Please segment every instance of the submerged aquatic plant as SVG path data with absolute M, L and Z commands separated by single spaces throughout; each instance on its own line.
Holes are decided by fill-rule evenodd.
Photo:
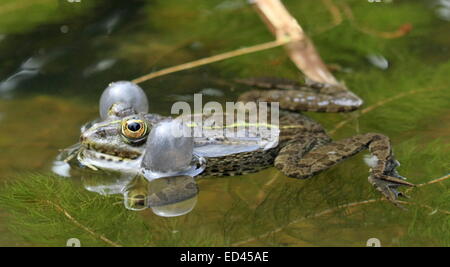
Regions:
M 22 236 L 27 241 L 37 245 L 64 246 L 69 238 L 76 238 L 80 240 L 82 246 L 144 246 L 167 245 L 217 245 L 216 241 L 209 239 L 207 234 L 188 239 L 178 240 L 180 235 L 174 235 L 173 230 L 169 230 L 171 223 L 168 218 L 161 218 L 162 222 L 154 225 L 147 223 L 144 218 L 137 213 L 123 208 L 122 199 L 115 196 L 106 197 L 95 193 L 89 192 L 74 184 L 72 180 L 64 179 L 52 174 L 27 174 L 23 177 L 8 183 L 0 193 L 0 207 L 7 209 L 11 216 L 10 226 L 12 231 Z M 160 238 L 161 233 L 164 238 Z
M 450 201 L 450 178 L 428 185 L 433 179 L 447 175 L 450 169 L 449 124 L 450 91 L 448 74 L 450 70 L 448 46 L 450 41 L 444 34 L 450 29 L 430 12 L 424 12 L 425 1 L 397 1 L 393 4 L 370 4 L 354 1 L 284 1 L 313 39 L 325 61 L 331 63 L 337 77 L 366 102 L 360 111 L 349 114 L 309 114 L 326 127 L 336 139 L 362 132 L 382 132 L 392 139 L 395 154 L 402 164 L 400 171 L 413 183 L 423 185 L 407 192 L 411 198 L 404 203 L 406 211 L 400 210 L 381 200 L 367 184 L 367 168 L 359 156 L 311 179 L 302 181 L 287 178 L 272 168 L 259 173 L 223 179 L 211 178 L 199 180 L 200 192 L 197 207 L 187 215 L 175 218 L 161 218 L 146 212 L 132 212 L 123 208 L 122 199 L 89 193 L 72 182 L 47 173 L 21 174 L 11 179 L 1 188 L 0 205 L 8 214 L 8 227 L 30 244 L 61 246 L 70 238 L 79 238 L 84 246 L 127 246 L 274 245 L 364 245 L 367 238 L 378 237 L 383 245 L 450 245 L 449 205 Z M 117 33 L 109 38 L 116 46 L 110 53 L 128 60 L 139 67 L 132 79 L 157 67 L 163 68 L 247 45 L 266 42 L 272 38 L 253 11 L 244 4 L 223 8 L 222 1 L 197 1 L 198 11 L 191 8 L 192 2 L 164 0 L 145 5 L 145 22 L 155 28 L 151 31 Z M 260 76 L 280 76 L 298 78 L 298 70 L 290 63 L 283 49 L 274 49 L 263 52 L 222 61 L 196 70 L 186 76 L 181 75 L 161 77 L 147 84 L 157 98 L 159 90 L 166 93 L 169 87 L 183 89 L 183 93 L 191 93 L 187 80 L 205 76 L 230 80 L 237 77 Z M 388 63 L 387 69 L 371 65 L 368 55 L 381 55 Z M 227 98 L 234 99 L 240 91 L 218 83 Z M 0 131 L 0 145 L 6 144 L 6 140 L 17 141 L 6 131 Z M 412 31 L 407 30 L 406 24 L 412 25 Z M 72 107 L 72 113 L 76 113 L 78 107 Z M 159 95 L 164 102 L 167 96 Z

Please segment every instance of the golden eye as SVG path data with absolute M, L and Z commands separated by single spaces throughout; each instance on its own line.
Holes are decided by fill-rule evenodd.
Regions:
M 130 119 L 122 122 L 122 134 L 126 137 L 130 139 L 140 139 L 146 135 L 147 133 L 147 126 L 145 122 L 141 120 L 135 119 Z

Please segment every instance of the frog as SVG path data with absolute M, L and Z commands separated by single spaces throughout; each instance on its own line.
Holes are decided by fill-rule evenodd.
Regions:
M 372 156 L 366 163 L 370 166 L 368 182 L 389 201 L 400 207 L 399 197 L 409 197 L 397 189 L 402 186 L 415 187 L 396 171 L 400 164 L 395 158 L 389 137 L 379 133 L 358 134 L 341 140 L 333 140 L 327 133 L 324 127 L 304 113 L 306 111 L 330 113 L 341 112 L 350 112 L 359 108 L 364 102 L 342 84 L 326 84 L 308 80 L 304 83 L 280 78 L 254 78 L 237 80 L 237 82 L 253 88 L 239 96 L 238 100 L 244 103 L 255 102 L 279 103 L 279 134 L 276 144 L 272 146 L 239 151 L 222 155 L 214 155 L 206 158 L 206 166 L 196 176 L 200 177 L 223 176 L 235 176 L 259 171 L 273 166 L 289 178 L 302 179 L 310 178 L 363 151 L 368 150 Z M 147 137 L 154 126 L 170 117 L 136 110 L 133 106 L 119 102 L 111 105 L 105 118 L 82 127 L 79 143 L 73 151 L 70 158 L 76 158 L 80 164 L 95 170 L 104 168 L 125 172 L 132 172 L 139 168 L 146 148 Z M 204 141 L 200 139 L 194 142 L 199 148 Z M 238 139 L 233 142 L 242 142 Z

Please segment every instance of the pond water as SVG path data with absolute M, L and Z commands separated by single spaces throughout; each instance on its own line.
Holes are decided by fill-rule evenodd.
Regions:
M 379 199 L 379 194 L 367 183 L 368 167 L 360 154 L 308 180 L 290 179 L 273 167 L 253 174 L 222 178 L 208 177 L 197 181 L 199 192 L 194 209 L 186 215 L 175 217 L 160 217 L 153 210 L 131 211 L 125 208 L 121 196 L 104 196 L 84 190 L 82 181 L 58 177 L 51 172 L 52 163 L 60 150 L 78 141 L 81 125 L 98 117 L 98 99 L 109 82 L 134 79 L 153 71 L 239 48 L 269 41 L 273 38 L 252 8 L 243 0 L 158 0 L 100 1 L 4 0 L 0 5 L 0 177 L 2 183 L 0 199 L 0 246 L 38 245 L 63 246 L 69 238 L 79 238 L 82 245 L 195 246 L 208 245 L 231 246 L 364 246 L 369 238 L 378 238 L 383 246 L 450 246 L 450 181 L 445 180 L 409 190 L 405 211 Z M 401 166 L 398 172 L 417 185 L 450 174 L 450 29 L 448 1 L 406 0 L 381 1 L 337 0 L 332 1 L 284 0 L 285 4 L 315 42 L 320 53 L 338 78 L 366 102 L 361 110 L 345 114 L 307 113 L 328 130 L 335 140 L 360 133 L 379 132 L 390 137 Z M 303 80 L 281 47 L 153 79 L 141 84 L 150 100 L 150 112 L 168 115 L 173 102 L 183 100 L 192 103 L 194 93 L 203 92 L 204 101 L 233 101 L 241 93 L 249 89 L 231 82 L 236 78 L 272 76 Z M 94 184 L 104 182 L 109 177 L 98 177 Z M 61 209 L 71 214 L 71 219 L 64 216 Z

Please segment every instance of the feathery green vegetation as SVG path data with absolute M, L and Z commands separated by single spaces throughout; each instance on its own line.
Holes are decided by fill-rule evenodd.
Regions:
M 217 0 L 163 0 L 145 2 L 129 21 L 107 38 L 98 37 L 92 58 L 118 58 L 120 65 L 93 77 L 70 75 L 66 62 L 56 62 L 50 70 L 67 70 L 58 74 L 60 80 L 65 78 L 62 95 L 72 91 L 76 98 L 52 98 L 53 91 L 38 83 L 32 93 L 46 95 L 46 99 L 38 98 L 12 99 L 9 105 L 0 101 L 0 114 L 5 113 L 4 124 L 0 124 L 0 144 L 13 156 L 0 160 L 0 179 L 7 175 L 10 179 L 0 189 L 0 207 L 8 213 L 7 225 L 11 232 L 33 245 L 63 246 L 68 238 L 79 238 L 84 246 L 191 246 L 268 245 L 272 246 L 341 245 L 364 246 L 368 238 L 379 238 L 383 246 L 450 246 L 450 179 L 409 190 L 405 211 L 379 199 L 379 194 L 367 183 L 368 167 L 363 162 L 363 154 L 354 157 L 311 179 L 301 180 L 289 179 L 272 167 L 259 173 L 227 178 L 207 178 L 199 181 L 200 193 L 196 208 L 188 215 L 172 218 L 157 217 L 150 210 L 135 212 L 124 209 L 120 195 L 107 197 L 86 191 L 77 183 L 48 174 L 48 164 L 57 149 L 75 142 L 81 121 L 93 114 L 92 109 L 105 85 L 112 80 L 132 79 L 148 72 L 242 47 L 269 41 L 273 38 L 253 10 L 242 0 L 221 1 Z M 312 38 L 325 61 L 337 69 L 334 74 L 366 102 L 361 110 L 348 114 L 308 114 L 326 127 L 335 139 L 368 132 L 379 132 L 391 137 L 396 157 L 402 164 L 398 172 L 414 184 L 423 184 L 450 173 L 450 52 L 449 23 L 438 18 L 427 1 L 395 1 L 391 4 L 352 0 L 316 1 L 286 1 L 285 4 Z M 167 114 L 175 97 L 187 96 L 206 87 L 219 88 L 225 95 L 219 99 L 232 101 L 242 92 L 249 89 L 230 84 L 235 77 L 274 76 L 303 79 L 281 47 L 150 80 L 142 85 L 150 96 L 151 112 Z M 55 137 L 58 127 L 37 125 L 50 120 L 50 113 L 61 114 L 56 121 L 65 131 Z M 390 62 L 387 69 L 379 68 L 368 60 L 369 55 L 380 55 Z M 21 28 L 22 34 L 32 33 L 35 27 L 54 21 L 43 18 Z M 394 35 L 404 24 L 412 24 L 412 32 Z M 18 135 L 30 124 L 37 129 L 26 136 Z M 331 2 L 340 11 L 337 18 L 324 2 Z M 38 173 L 19 173 L 28 169 L 26 163 L 33 167 Z M 44 111 L 37 111 L 37 104 L 47 107 Z M 0 30 L 8 25 L 0 19 Z M 56 79 L 49 88 L 60 86 Z M 88 8 L 80 14 L 90 14 Z M 31 112 L 36 116 L 23 116 Z

